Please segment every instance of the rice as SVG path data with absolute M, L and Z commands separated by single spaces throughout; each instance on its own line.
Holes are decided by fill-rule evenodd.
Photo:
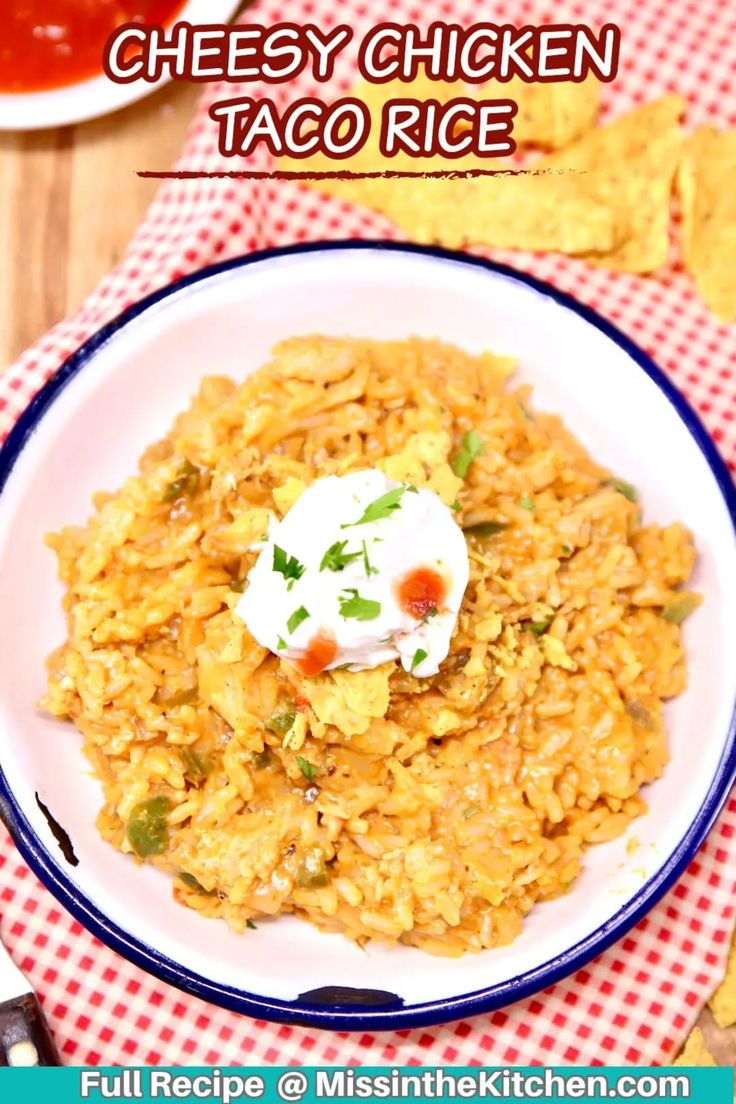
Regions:
M 68 640 L 50 659 L 45 710 L 74 722 L 105 793 L 98 829 L 113 846 L 171 873 L 176 899 L 207 916 L 224 918 L 236 929 L 288 911 L 361 942 L 371 938 L 412 944 L 435 954 L 456 955 L 513 941 L 534 903 L 564 893 L 579 875 L 587 845 L 611 840 L 647 809 L 640 789 L 660 776 L 668 759 L 661 704 L 686 688 L 680 619 L 698 600 L 683 590 L 696 559 L 692 538 L 681 524 L 643 526 L 632 488 L 592 461 L 556 415 L 532 412 L 528 387 L 509 388 L 510 361 L 419 339 L 386 343 L 312 336 L 284 342 L 271 361 L 239 385 L 222 377 L 204 379 L 195 400 L 117 493 L 97 495 L 89 523 L 50 536 L 65 586 Z M 281 514 L 315 477 L 375 467 L 433 488 L 455 507 L 468 539 L 471 576 L 448 658 L 437 676 L 420 681 L 392 663 L 370 673 L 333 672 L 308 679 L 258 645 L 232 611 L 254 559 L 254 531 L 269 509 Z M 483 440 L 483 450 L 460 481 L 450 464 L 470 428 Z M 382 679 L 389 705 L 379 716 L 368 704 Z

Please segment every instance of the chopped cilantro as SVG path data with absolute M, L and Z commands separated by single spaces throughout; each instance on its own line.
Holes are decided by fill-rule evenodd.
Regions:
M 281 573 L 288 582 L 288 590 L 292 587 L 294 582 L 302 576 L 305 570 L 305 566 L 300 563 L 295 557 L 289 556 L 279 545 L 274 545 L 273 558 L 273 568 L 274 572 Z
M 319 768 L 311 763 L 303 757 L 299 755 L 296 755 L 296 761 L 302 773 L 309 782 L 312 782 L 319 773 Z
M 630 482 L 616 478 L 611 478 L 604 481 L 604 485 L 612 487 L 627 499 L 632 502 L 636 502 L 638 497 L 636 488 Z
M 361 597 L 355 588 L 349 588 L 342 593 L 348 597 L 339 596 L 340 615 L 346 619 L 355 619 L 361 621 L 368 621 L 376 619 L 381 614 L 381 606 L 379 602 Z
M 469 430 L 463 437 L 461 444 L 461 449 L 452 462 L 452 467 L 455 474 L 459 477 L 465 479 L 471 464 L 484 450 L 484 444 L 482 440 L 474 430 Z
M 334 542 L 324 555 L 320 564 L 319 571 L 329 570 L 334 572 L 341 571 L 346 565 L 360 557 L 361 552 L 346 553 L 344 550 L 347 544 L 347 540 Z
M 468 535 L 472 535 L 481 538 L 485 538 L 497 535 L 508 528 L 508 523 L 502 522 L 487 521 L 468 526 L 464 528 L 464 532 Z
M 280 651 L 286 650 L 287 644 L 283 637 L 279 636 L 277 638 L 277 649 Z
M 534 501 L 529 494 L 526 493 L 521 496 L 519 503 L 520 507 L 526 510 L 531 511 L 535 509 Z
M 246 927 L 250 930 L 257 930 L 257 927 L 250 918 L 246 922 Z
M 287 628 L 289 633 L 293 633 L 300 624 L 311 616 L 304 606 L 301 606 L 294 611 L 287 621 Z
M 569 556 L 572 554 L 573 550 L 572 546 L 568 544 L 563 544 L 561 547 L 561 552 L 563 556 Z
M 431 606 L 427 611 L 425 615 L 421 620 L 425 623 L 437 615 L 438 611 L 437 606 Z
M 457 513 L 463 508 L 458 500 L 456 500 L 451 504 L 450 509 Z
M 423 648 L 418 648 L 415 653 L 411 663 L 410 672 L 414 672 L 417 667 L 427 658 L 428 653 Z
M 342 529 L 382 520 L 389 517 L 394 512 L 400 508 L 401 499 L 408 490 L 417 493 L 417 489 L 411 484 L 403 484 L 398 487 L 392 489 L 382 495 L 367 506 L 362 516 L 355 522 L 341 525 Z
M 371 565 L 368 556 L 366 541 L 362 540 L 362 553 L 366 576 L 369 576 L 373 574 L 378 574 L 378 570 Z

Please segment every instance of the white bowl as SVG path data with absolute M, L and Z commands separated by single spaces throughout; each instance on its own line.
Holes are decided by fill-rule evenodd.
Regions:
M 0 582 L 3 625 L 0 651 L 0 806 L 23 856 L 60 901 L 95 934 L 133 961 L 190 992 L 250 1014 L 344 1029 L 385 1028 L 445 1021 L 509 1003 L 567 975 L 615 941 L 657 901 L 691 859 L 726 798 L 736 772 L 736 648 L 732 620 L 736 607 L 735 492 L 727 471 L 695 415 L 649 359 L 609 324 L 560 293 L 508 269 L 462 255 L 408 246 L 365 242 L 296 247 L 237 259 L 189 277 L 136 305 L 84 345 L 29 406 L 0 454 Z M 513 945 L 456 960 L 434 959 L 413 948 L 370 945 L 366 951 L 290 916 L 264 923 L 242 936 L 173 902 L 169 878 L 152 867 L 140 868 L 101 840 L 93 823 L 102 799 L 99 784 L 88 775 L 75 729 L 38 713 L 46 656 L 65 636 L 54 557 L 42 542 L 44 532 L 88 517 L 93 490 L 118 487 L 146 445 L 163 434 L 205 374 L 224 373 L 240 379 L 263 362 L 277 340 L 309 332 L 397 339 L 417 334 L 457 343 L 473 354 L 487 348 L 519 357 L 519 378 L 533 382 L 537 406 L 559 412 L 600 461 L 639 487 L 647 520 L 683 519 L 696 535 L 699 557 L 694 584 L 706 600 L 686 624 L 690 685 L 666 710 L 672 759 L 662 779 L 647 789 L 648 811 L 623 838 L 587 851 L 584 872 L 567 896 L 535 907 Z M 69 836 L 79 863 L 69 865 L 36 799 L 37 794 Z M 626 851 L 632 837 L 640 843 L 634 855 Z
M 33 130 L 70 125 L 110 113 L 137 101 L 169 81 L 167 76 L 156 82 L 137 80 L 127 84 L 116 84 L 102 73 L 102 58 L 100 58 L 100 75 L 61 88 L 35 92 L 13 93 L 0 93 L 0 130 Z M 239 5 L 233 0 L 189 0 L 177 15 L 176 21 L 197 24 L 225 23 L 230 19 Z

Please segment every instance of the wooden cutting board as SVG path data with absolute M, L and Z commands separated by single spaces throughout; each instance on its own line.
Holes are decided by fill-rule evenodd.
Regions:
M 155 194 L 157 182 L 136 177 L 137 169 L 170 167 L 178 154 L 199 93 L 198 89 L 183 85 L 171 85 L 116 115 L 77 126 L 33 134 L 0 135 L 0 371 L 49 327 L 77 308 L 103 275 L 119 261 L 134 230 Z M 699 1021 L 714 1055 L 721 1064 L 736 1065 L 736 1028 L 720 1032 L 706 1009 Z

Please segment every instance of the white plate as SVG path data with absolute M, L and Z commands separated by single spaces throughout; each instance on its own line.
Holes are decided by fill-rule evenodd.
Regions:
M 21 852 L 60 900 L 95 934 L 150 971 L 206 998 L 266 1018 L 307 1021 L 337 1028 L 395 1027 L 448 1020 L 507 1003 L 554 982 L 605 949 L 653 905 L 691 858 L 727 795 L 736 770 L 734 743 L 736 564 L 733 484 L 695 415 L 643 353 L 596 315 L 531 279 L 465 256 L 392 244 L 341 243 L 287 249 L 243 258 L 195 275 L 135 306 L 76 353 L 25 413 L 0 456 L 0 607 L 3 611 L 0 657 L 0 799 Z M 54 556 L 43 544 L 44 532 L 88 517 L 93 490 L 119 486 L 146 445 L 163 434 L 207 373 L 244 377 L 264 361 L 277 340 L 308 332 L 381 338 L 440 337 L 475 353 L 487 348 L 519 357 L 519 378 L 533 382 L 538 407 L 557 411 L 600 461 L 639 488 L 647 521 L 683 520 L 695 532 L 700 556 L 694 582 L 706 600 L 686 624 L 690 688 L 666 708 L 672 759 L 662 779 L 646 790 L 650 811 L 621 839 L 588 850 L 583 874 L 566 897 L 536 906 L 513 945 L 456 960 L 432 958 L 413 948 L 371 945 L 363 952 L 340 935 L 327 935 L 291 916 L 264 923 L 243 937 L 174 903 L 169 878 L 151 867 L 141 869 L 101 840 L 93 824 L 102 799 L 99 786 L 86 772 L 75 730 L 38 713 L 35 704 L 44 690 L 44 658 L 65 636 Z M 68 865 L 35 799 L 36 792 L 68 834 L 80 863 Z M 626 854 L 632 837 L 640 842 L 634 855 Z M 317 992 L 337 985 L 352 992 Z
M 100 76 L 80 81 L 72 85 L 46 91 L 17 93 L 0 93 L 0 130 L 33 130 L 70 125 L 110 113 L 137 101 L 168 82 L 167 76 L 154 83 L 139 80 L 126 84 L 116 84 L 102 73 L 102 62 L 100 58 Z M 176 22 L 182 21 L 194 24 L 227 23 L 240 5 L 232 0 L 190 0 L 176 17 Z

